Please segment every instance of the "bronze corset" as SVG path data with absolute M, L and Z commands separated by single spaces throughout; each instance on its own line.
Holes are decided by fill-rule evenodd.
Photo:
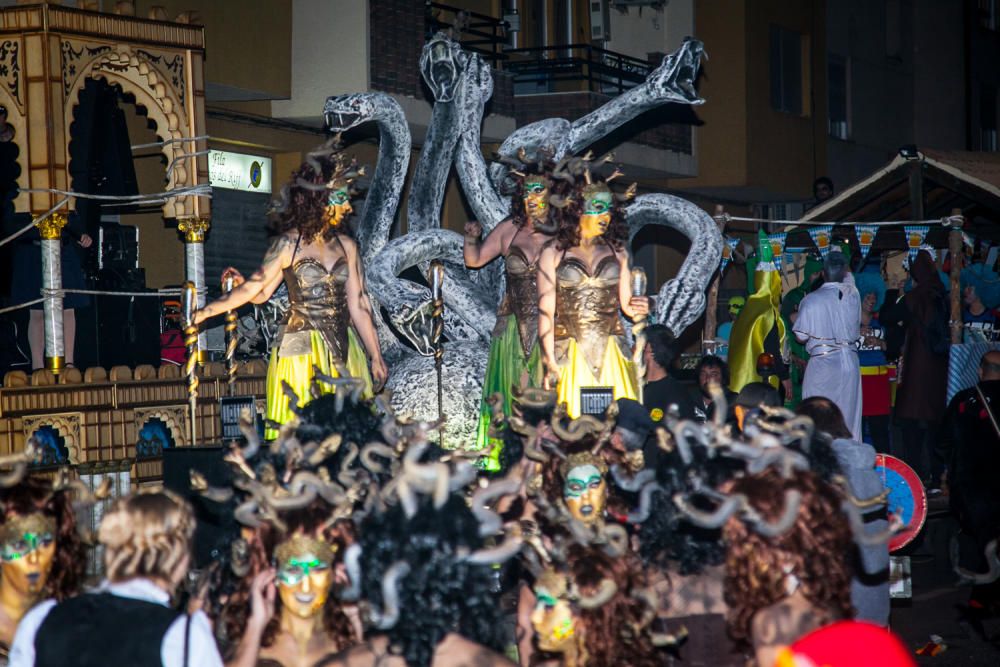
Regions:
M 505 260 L 506 284 L 506 294 L 499 309 L 497 323 L 493 333 L 494 337 L 500 335 L 507 326 L 507 316 L 514 315 L 517 326 L 523 353 L 528 358 L 537 339 L 538 323 L 537 261 L 529 263 L 520 247 L 512 246 Z
M 283 271 L 288 290 L 290 306 L 282 335 L 279 351 L 280 356 L 291 356 L 311 353 L 310 331 L 316 330 L 321 334 L 331 353 L 342 362 L 347 356 L 349 315 L 347 310 L 346 287 L 349 269 L 345 259 L 339 259 L 329 271 L 317 260 L 305 257 Z
M 556 269 L 556 300 L 554 332 L 559 357 L 565 352 L 565 346 L 558 343 L 573 338 L 595 375 L 599 376 L 604 354 L 610 338 L 625 335 L 620 319 L 619 282 L 620 268 L 617 258 L 612 255 L 600 260 L 593 274 L 589 273 L 585 265 L 578 258 L 565 256 Z

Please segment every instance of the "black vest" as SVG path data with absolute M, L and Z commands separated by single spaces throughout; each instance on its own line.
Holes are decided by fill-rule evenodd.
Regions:
M 35 639 L 36 667 L 64 667 L 71 664 L 77 667 L 106 667 L 110 665 L 128 665 L 132 667 L 160 667 L 162 641 L 171 624 L 179 617 L 179 612 L 157 604 L 103 593 L 99 594 L 84 594 L 55 605 L 41 624 Z

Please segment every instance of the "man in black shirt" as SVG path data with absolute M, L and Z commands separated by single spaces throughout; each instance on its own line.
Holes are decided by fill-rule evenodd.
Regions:
M 715 404 L 708 387 L 713 383 L 721 386 L 727 401 L 727 411 L 731 414 L 736 394 L 728 388 L 729 382 L 729 372 L 728 365 L 720 357 L 713 355 L 705 355 L 700 360 L 696 368 L 696 375 L 699 389 L 699 393 L 695 398 L 695 413 L 697 421 L 707 421 L 713 419 L 715 412 Z
M 676 406 L 681 419 L 695 419 L 694 405 L 687 390 L 684 385 L 670 377 L 668 371 L 677 355 L 675 338 L 664 325 L 650 325 L 645 331 L 647 344 L 644 351 L 646 371 L 646 382 L 643 392 L 643 405 L 649 412 L 654 422 L 661 422 L 671 406 Z

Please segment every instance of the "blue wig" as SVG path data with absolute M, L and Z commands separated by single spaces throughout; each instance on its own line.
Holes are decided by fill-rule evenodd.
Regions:
M 863 301 L 868 293 L 874 293 L 876 297 L 875 311 L 878 311 L 883 304 L 886 290 L 886 285 L 881 275 L 880 268 L 877 264 L 873 265 L 869 265 L 864 271 L 854 274 L 855 283 L 862 300 Z
M 1000 305 L 1000 276 L 994 271 L 990 269 L 983 263 L 977 263 L 962 269 L 960 276 L 962 290 L 969 286 L 973 287 L 986 308 L 992 309 Z

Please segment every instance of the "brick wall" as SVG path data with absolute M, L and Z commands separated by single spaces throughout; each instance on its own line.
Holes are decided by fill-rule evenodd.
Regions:
M 515 109 L 515 119 L 518 127 L 546 118 L 557 117 L 575 120 L 604 104 L 611 98 L 603 94 L 590 92 L 531 95 L 518 97 Z M 692 150 L 691 143 L 692 135 L 690 126 L 672 122 L 661 124 L 657 122 L 655 110 L 645 114 L 616 132 L 615 136 L 616 140 L 633 142 L 660 149 L 669 150 L 691 155 Z
M 379 91 L 409 96 L 419 99 L 427 99 L 419 68 L 419 61 L 427 30 L 425 0 L 371 0 L 369 4 L 370 10 L 370 57 L 371 89 Z M 508 116 L 514 116 L 513 81 L 510 74 L 494 70 L 494 91 L 488 112 Z
M 423 99 L 419 64 L 420 53 L 424 42 L 425 22 L 425 4 L 423 0 L 370 0 L 370 62 L 371 86 L 373 90 L 410 96 Z

